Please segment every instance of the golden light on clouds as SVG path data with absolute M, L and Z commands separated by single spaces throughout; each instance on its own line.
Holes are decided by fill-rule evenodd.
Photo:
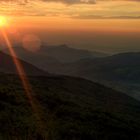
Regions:
M 68 30 L 127 30 L 140 31 L 140 2 L 136 1 L 126 0 L 99 0 L 94 3 L 85 0 L 84 2 L 79 0 L 50 0 L 49 2 L 39 0 L 31 0 L 25 3 L 25 1 L 18 3 L 20 2 L 0 2 L 0 15 L 4 15 L 10 17 L 10 23 L 8 20 L 8 24 L 10 24 L 10 26 L 18 28 L 22 27 L 33 28 L 45 28 L 54 30 L 59 29 Z M 1 23 L 2 25 L 3 23 L 3 19 Z
M 139 22 L 140 16 L 140 2 L 136 1 L 116 0 L 97 0 L 95 5 L 95 1 L 83 0 L 85 1 L 77 0 L 51 0 L 48 2 L 44 0 L 42 1 L 43 0 L 17 1 L 13 0 L 12 3 L 10 0 L 9 2 L 3 1 L 0 2 L 0 15 L 4 15 L 9 17 L 13 20 L 10 21 L 10 26 L 16 25 L 15 26 L 37 27 L 54 28 L 54 29 L 63 27 L 63 29 L 69 27 L 69 29 L 74 28 L 81 28 L 85 29 L 98 28 L 104 28 L 112 26 L 114 28 L 127 28 L 132 27 L 133 29 L 134 24 L 138 24 L 136 25 L 137 27 Z M 0 26 L 6 25 L 7 24 L 4 18 L 0 16 Z M 119 20 L 115 23 L 116 22 L 110 23 L 115 19 L 125 20 L 122 24 Z M 109 20 L 101 20 L 103 19 L 111 19 Z M 127 20 L 128 24 L 125 22 Z M 124 23 L 126 23 L 125 27 Z M 132 22 L 129 21 L 131 20 Z M 129 24 L 131 23 L 132 25 Z
M 37 16 L 56 17 L 61 17 L 80 18 L 88 18 L 92 19 L 101 18 L 139 18 L 140 16 L 140 2 L 138 1 L 124 0 L 98 0 L 95 5 L 95 0 L 91 1 L 87 0 L 82 1 L 80 0 L 49 0 L 48 2 L 44 0 L 31 0 L 27 2 L 26 3 L 21 1 L 15 2 L 9 2 L 1 1 L 0 4 L 0 13 L 1 15 L 20 16 Z

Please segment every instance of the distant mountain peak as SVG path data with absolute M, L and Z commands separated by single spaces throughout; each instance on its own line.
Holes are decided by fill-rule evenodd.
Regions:
M 12 56 L 11 56 L 0 51 L 0 72 L 15 74 L 17 74 L 17 70 L 13 60 Z M 16 58 L 22 65 L 27 75 L 49 75 L 48 73 L 34 66 L 33 65 L 26 62 L 17 58 Z

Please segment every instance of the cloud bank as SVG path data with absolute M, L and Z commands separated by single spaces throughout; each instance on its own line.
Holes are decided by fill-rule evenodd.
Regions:
M 59 2 L 67 4 L 86 4 L 84 3 L 89 4 L 95 4 L 96 2 L 96 0 L 44 0 L 42 1 L 49 2 Z
M 23 16 L 37 16 L 56 17 L 64 17 L 82 19 L 102 19 L 106 18 L 115 19 L 113 18 L 119 19 L 117 18 L 124 19 L 140 19 L 140 0 L 98 0 L 95 5 L 95 0 L 24 0 L 11 3 L 4 2 L 0 0 L 0 15 L 4 15 Z M 17 0 L 12 0 L 15 1 Z

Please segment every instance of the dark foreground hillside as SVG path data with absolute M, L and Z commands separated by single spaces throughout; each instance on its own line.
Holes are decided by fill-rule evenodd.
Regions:
M 140 140 L 140 103 L 131 98 L 124 94 L 113 90 L 92 82 L 82 79 L 78 78 L 66 77 L 29 77 L 34 92 L 32 93 L 32 97 L 36 99 L 33 106 L 31 107 L 18 77 L 13 75 L 7 75 L 1 74 L 0 77 L 0 140 L 57 140 L 126 140 Z

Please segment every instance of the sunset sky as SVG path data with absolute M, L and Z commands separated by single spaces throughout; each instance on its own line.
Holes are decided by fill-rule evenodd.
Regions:
M 54 44 L 58 44 L 65 43 L 73 46 L 74 47 L 85 48 L 94 50 L 109 51 L 111 52 L 116 51 L 125 51 L 127 46 L 129 50 L 139 50 L 140 40 L 139 36 L 140 34 L 140 0 L 13 0 L 9 1 L 5 0 L 1 0 L 0 5 L 0 15 L 6 17 L 8 24 L 10 30 L 15 30 L 14 33 L 26 34 L 32 33 L 38 36 L 44 41 L 48 43 Z M 116 42 L 119 47 L 116 47 Z M 136 44 L 134 46 L 134 40 Z M 99 40 L 103 39 L 102 42 Z M 115 44 L 113 48 L 113 44 Z M 77 36 L 77 38 L 74 37 Z

